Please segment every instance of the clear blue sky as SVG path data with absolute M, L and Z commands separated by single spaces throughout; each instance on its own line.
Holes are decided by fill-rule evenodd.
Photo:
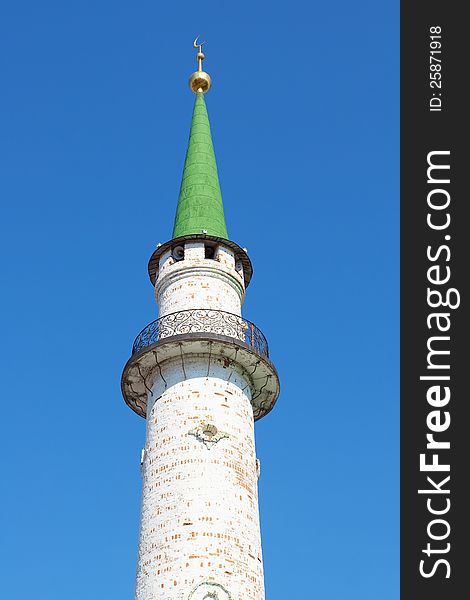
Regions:
M 215 83 L 207 99 L 230 237 L 249 250 L 255 269 L 243 314 L 264 330 L 283 383 L 277 408 L 257 426 L 257 446 L 262 465 L 260 493 L 267 599 L 393 600 L 398 593 L 398 1 L 266 2 L 157 2 L 21 0 L 3 3 L 0 12 L 0 163 L 2 283 L 1 308 L 2 421 L 0 439 L 2 464 L 0 590 L 8 600 L 128 600 L 133 597 L 140 496 L 139 460 L 145 422 L 130 411 L 121 398 L 120 376 L 137 332 L 157 315 L 146 267 L 155 245 L 171 235 L 194 97 L 186 85 L 195 63 L 192 41 L 198 33 L 207 40 L 205 65 Z

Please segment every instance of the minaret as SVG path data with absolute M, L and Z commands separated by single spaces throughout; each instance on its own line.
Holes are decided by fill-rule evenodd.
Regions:
M 190 78 L 190 87 L 196 93 L 191 127 L 172 239 L 157 248 L 150 259 L 149 272 L 159 310 L 159 318 L 142 330 L 135 340 L 131 356 L 122 374 L 122 390 L 125 401 L 135 412 L 147 420 L 146 439 L 141 462 L 143 485 L 135 600 L 264 600 L 264 589 L 258 503 L 259 461 L 255 453 L 254 422 L 272 409 L 279 392 L 278 374 L 269 358 L 266 338 L 256 326 L 240 315 L 245 293 L 252 275 L 252 267 L 247 251 L 228 239 L 211 133 L 204 95 L 211 88 L 211 77 L 201 69 L 204 55 L 196 37 L 198 69 Z

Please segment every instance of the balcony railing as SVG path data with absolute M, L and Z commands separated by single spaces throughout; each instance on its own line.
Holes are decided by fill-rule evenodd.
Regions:
M 176 312 L 163 316 L 146 326 L 139 334 L 134 342 L 132 354 L 165 338 L 174 336 L 198 333 L 210 333 L 233 338 L 246 344 L 257 353 L 265 357 L 269 357 L 267 340 L 261 331 L 251 322 L 238 315 L 222 311 L 207 309 L 194 309 Z

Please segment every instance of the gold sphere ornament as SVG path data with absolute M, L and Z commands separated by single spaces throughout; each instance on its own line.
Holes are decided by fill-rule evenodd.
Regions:
M 203 71 L 196 71 L 190 76 L 189 81 L 189 85 L 191 89 L 194 93 L 207 93 L 211 86 L 212 82 L 211 78 L 209 74 Z
M 196 56 L 198 63 L 198 70 L 191 75 L 189 79 L 189 85 L 191 89 L 194 93 L 207 93 L 211 87 L 212 83 L 211 76 L 202 69 L 202 61 L 204 60 L 205 56 L 202 50 L 202 45 L 206 42 L 198 42 L 199 35 L 197 36 L 193 43 L 194 48 L 198 49 Z

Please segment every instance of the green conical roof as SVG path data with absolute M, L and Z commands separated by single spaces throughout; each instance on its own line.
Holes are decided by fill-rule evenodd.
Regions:
M 205 232 L 209 235 L 228 239 L 217 168 L 208 116 L 203 93 L 198 92 L 196 96 L 192 118 L 191 129 L 179 197 L 172 238 Z

